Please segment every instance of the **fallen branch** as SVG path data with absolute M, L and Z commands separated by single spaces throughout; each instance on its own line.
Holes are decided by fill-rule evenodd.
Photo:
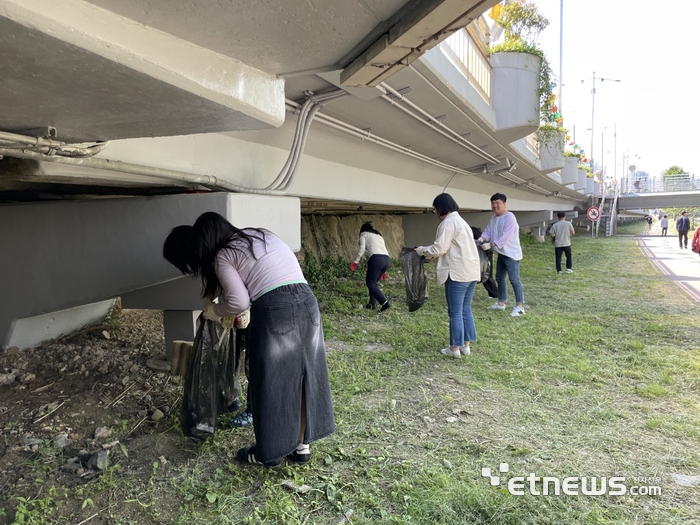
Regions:
M 136 383 L 136 381 L 135 381 L 131 383 L 130 383 L 128 387 L 120 394 L 108 405 L 107 404 L 107 408 L 111 408 L 112 407 L 123 398 L 126 394 Z
M 96 513 L 82 521 L 76 524 L 77 525 L 82 525 L 86 523 L 95 517 L 98 516 L 99 513 L 100 512 Z
M 39 393 L 47 389 L 53 385 L 55 384 L 55 380 L 54 382 L 48 384 L 31 391 L 29 392 L 32 393 Z
M 127 435 L 127 436 L 132 434 L 148 417 L 149 416 L 146 416 L 142 418 Z
M 56 411 L 64 405 L 66 401 L 64 401 L 57 406 L 57 407 L 50 412 L 41 417 L 35 421 L 34 422 L 35 425 L 37 423 L 49 416 L 56 412 Z

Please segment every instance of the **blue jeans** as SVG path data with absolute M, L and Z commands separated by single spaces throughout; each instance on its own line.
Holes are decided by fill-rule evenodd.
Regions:
M 445 286 L 445 291 L 448 308 L 450 340 L 450 346 L 455 347 L 461 347 L 466 342 L 476 341 L 477 337 L 475 325 L 471 307 L 472 299 L 474 291 L 476 285 L 476 281 L 468 282 L 459 282 L 453 281 L 448 277 Z
M 523 289 L 519 274 L 519 261 L 513 259 L 502 254 L 498 254 L 497 262 L 496 279 L 498 286 L 498 301 L 502 303 L 506 302 L 507 298 L 506 275 L 507 275 L 513 288 L 515 294 L 516 304 L 520 305 L 524 303 L 524 298 Z

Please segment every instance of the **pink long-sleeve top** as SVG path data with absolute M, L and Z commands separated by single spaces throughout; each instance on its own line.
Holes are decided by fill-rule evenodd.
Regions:
M 215 259 L 215 271 L 223 289 L 223 294 L 219 298 L 219 303 L 214 306 L 214 313 L 222 318 L 238 315 L 250 306 L 251 302 L 267 292 L 281 286 L 294 283 L 307 283 L 295 255 L 285 243 L 271 232 L 265 230 L 265 243 L 260 239 L 253 239 L 252 248 L 257 260 L 252 254 L 246 242 L 240 239 L 233 241 L 233 245 L 240 249 L 225 248 L 219 251 Z M 254 235 L 259 235 L 253 231 L 248 231 Z
M 493 215 L 482 233 L 481 238 L 486 241 L 491 241 L 492 245 L 494 251 L 515 260 L 521 260 L 523 256 L 519 238 L 519 227 L 515 215 L 511 212 L 507 212 L 501 216 Z

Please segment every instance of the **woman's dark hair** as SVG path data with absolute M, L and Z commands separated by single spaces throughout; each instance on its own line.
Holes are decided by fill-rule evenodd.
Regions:
M 366 222 L 361 226 L 360 230 L 360 234 L 364 232 L 368 232 L 376 234 L 381 236 L 381 233 L 373 228 L 371 223 L 370 222 Z
M 184 274 L 194 275 L 199 267 L 198 256 L 198 249 L 193 236 L 193 227 L 188 225 L 174 227 L 166 239 L 163 246 L 163 257 L 176 267 Z
M 504 204 L 507 200 L 507 198 L 505 194 L 499 193 L 495 193 L 495 194 L 491 196 L 490 201 L 492 202 L 498 200 L 502 201 Z
M 202 297 L 214 298 L 222 293 L 222 288 L 214 268 L 215 257 L 221 249 L 228 247 L 236 251 L 244 252 L 248 255 L 252 255 L 256 260 L 257 257 L 253 249 L 253 240 L 258 239 L 265 242 L 265 230 L 254 228 L 238 229 L 217 212 L 206 212 L 199 216 L 192 228 L 194 238 L 197 245 L 198 263 L 195 273 L 202 277 Z
M 437 196 L 436 196 L 432 204 L 434 209 L 435 209 L 440 217 L 445 216 L 449 213 L 455 211 L 459 211 L 459 206 L 451 195 L 447 193 L 443 193 Z

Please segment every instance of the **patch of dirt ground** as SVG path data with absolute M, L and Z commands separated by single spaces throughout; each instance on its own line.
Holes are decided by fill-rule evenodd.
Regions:
M 191 447 L 183 447 L 182 435 L 168 432 L 155 441 L 148 435 L 162 432 L 174 423 L 167 415 L 179 409 L 182 390 L 181 379 L 165 371 L 153 370 L 146 365 L 148 360 L 163 354 L 165 350 L 162 311 L 124 310 L 107 321 L 90 326 L 75 334 L 35 349 L 22 350 L 11 348 L 0 352 L 0 507 L 0 524 L 12 523 L 17 518 L 19 498 L 37 501 L 53 487 L 74 487 L 95 481 L 118 457 L 121 475 L 138 475 L 152 471 L 154 462 L 181 459 L 185 461 L 193 452 Z M 110 520 L 94 517 L 89 525 L 109 524 Z M 66 515 L 71 515 L 76 509 L 65 508 Z M 77 501 L 78 510 L 83 502 Z

